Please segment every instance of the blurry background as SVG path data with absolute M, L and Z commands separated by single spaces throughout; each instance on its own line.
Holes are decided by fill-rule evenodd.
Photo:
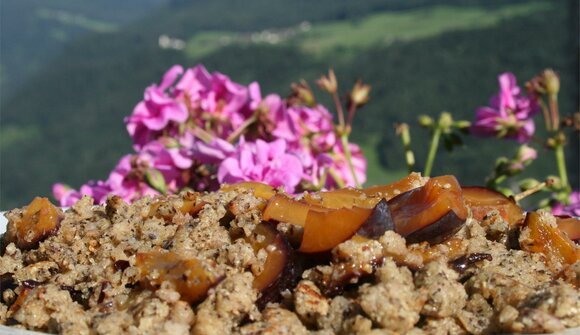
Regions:
M 504 71 L 514 71 L 520 85 L 548 66 L 560 72 L 563 89 L 560 96 L 560 109 L 564 116 L 578 110 L 578 1 L 418 0 L 292 0 L 200 0 L 196 1 L 174 0 L 1 0 L 0 117 L 0 209 L 24 205 L 36 195 L 49 195 L 52 183 L 61 181 L 76 187 L 90 179 L 105 179 L 120 157 L 132 149 L 123 121 L 141 98 L 145 87 L 160 80 L 165 70 L 177 63 L 187 66 L 204 63 L 210 71 L 221 71 L 244 85 L 255 80 L 261 84 L 263 93 L 288 94 L 290 83 L 303 78 L 311 82 L 331 67 L 335 69 L 342 89 L 347 91 L 358 77 L 372 85 L 372 100 L 357 115 L 352 139 L 363 147 L 369 162 L 369 184 L 384 183 L 401 177 L 406 171 L 401 145 L 393 130 L 394 122 L 409 122 L 418 165 L 422 170 L 429 134 L 415 123 L 419 114 L 437 115 L 444 110 L 452 112 L 455 118 L 472 120 L 476 107 L 487 104 L 488 98 L 498 90 L 496 75 Z M 491 171 L 498 155 L 513 156 L 517 145 L 509 141 L 468 139 L 464 147 L 450 154 L 441 149 L 435 164 L 434 174 L 454 173 L 463 184 L 482 184 Z M 578 188 L 579 155 L 578 138 L 573 138 L 568 149 L 569 171 L 574 187 Z M 551 157 L 532 163 L 530 173 L 540 177 L 557 172 L 550 152 L 539 152 Z

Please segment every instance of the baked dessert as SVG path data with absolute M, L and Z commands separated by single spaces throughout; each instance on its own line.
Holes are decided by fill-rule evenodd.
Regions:
M 425 178 L 415 173 L 396 183 L 362 190 L 352 189 L 304 194 L 294 198 L 264 184 L 250 183 L 223 186 L 220 191 L 144 198 L 130 205 L 113 196 L 103 205 L 96 205 L 87 196 L 65 211 L 38 197 L 26 207 L 7 212 L 8 226 L 0 249 L 0 323 L 13 327 L 62 334 L 478 334 L 518 332 L 527 333 L 556 332 L 580 326 L 580 250 L 573 240 L 579 238 L 580 220 L 573 218 L 557 218 L 544 211 L 526 213 L 510 199 L 485 188 L 461 187 L 452 176 Z

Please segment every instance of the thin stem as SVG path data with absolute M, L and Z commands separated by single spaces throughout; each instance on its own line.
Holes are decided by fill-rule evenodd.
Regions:
M 425 166 L 424 175 L 426 177 L 430 176 L 433 164 L 436 154 L 442 130 L 440 126 L 436 124 L 433 134 L 427 159 Z
M 328 168 L 324 168 L 322 174 L 322 175 L 319 181 L 317 186 L 316 187 L 317 189 L 315 190 L 319 191 L 323 188 L 326 183 L 328 175 Z
M 354 115 L 356 110 L 356 106 L 355 104 L 351 104 L 351 106 L 349 107 L 347 119 L 347 123 L 346 123 L 348 127 L 351 127 L 352 125 Z
M 345 186 L 344 182 L 338 175 L 334 169 L 329 169 L 328 172 L 329 174 L 337 184 L 338 188 L 344 188 Z
M 339 125 L 342 130 L 346 129 L 345 128 L 345 122 L 343 109 L 338 96 L 338 93 L 334 92 L 332 95 L 336 108 L 338 116 L 339 121 Z
M 570 187 L 567 174 L 565 158 L 564 149 L 564 145 L 560 143 L 554 148 L 555 152 L 556 160 L 560 179 L 563 187 L 566 191 L 570 191 Z
M 256 115 L 254 115 L 248 119 L 237 129 L 228 136 L 227 141 L 231 143 L 233 143 L 250 125 L 257 121 L 257 119 Z
M 552 117 L 552 124 L 553 130 L 558 130 L 559 128 L 559 111 L 558 106 L 557 95 L 553 94 L 555 95 L 550 95 L 548 99 L 550 108 L 550 110 Z
M 535 193 L 542 190 L 547 184 L 546 182 L 542 182 L 535 186 L 514 196 L 513 197 L 513 198 L 516 203 L 520 201 L 526 197 Z
M 348 144 L 348 136 L 346 133 L 342 133 L 344 134 L 341 134 L 341 140 L 346 159 L 348 164 L 355 183 L 356 188 L 361 188 L 361 186 L 358 180 L 358 178 L 356 174 L 352 160 L 352 156 Z
M 538 100 L 539 100 L 543 114 L 544 119 L 545 121 L 546 129 L 549 131 L 553 130 L 552 129 L 551 123 L 552 117 L 551 119 L 550 113 L 543 99 L 539 98 Z

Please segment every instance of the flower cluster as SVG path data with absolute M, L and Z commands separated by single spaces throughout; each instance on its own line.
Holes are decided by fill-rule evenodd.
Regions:
M 478 108 L 476 112 L 476 120 L 472 125 L 470 130 L 472 134 L 482 137 L 493 137 L 514 139 L 521 143 L 526 143 L 530 141 L 535 130 L 535 125 L 533 120 L 533 116 L 538 113 L 540 109 L 535 94 L 528 97 L 522 95 L 522 89 L 516 85 L 516 77 L 511 73 L 502 73 L 498 78 L 500 88 L 499 93 L 491 98 L 488 106 Z
M 324 106 L 314 103 L 313 97 L 307 103 L 295 97 L 284 99 L 274 94 L 262 97 L 259 85 L 255 82 L 245 86 L 234 82 L 227 76 L 218 72 L 210 73 L 201 65 L 188 69 L 175 65 L 165 73 L 160 83 L 147 87 L 142 101 L 137 104 L 132 113 L 125 121 L 135 152 L 122 157 L 105 181 L 91 181 L 76 190 L 60 183 L 53 186 L 53 194 L 62 206 L 69 206 L 84 195 L 92 196 L 96 202 L 103 203 L 108 195 L 116 195 L 130 202 L 142 196 L 176 192 L 188 188 L 200 191 L 217 189 L 221 183 L 233 183 L 241 181 L 258 181 L 282 188 L 287 192 L 297 192 L 307 189 L 320 189 L 346 185 L 354 186 L 356 180 L 361 183 L 365 181 L 366 162 L 360 148 L 354 144 L 340 141 L 332 115 Z M 301 87 L 311 96 L 311 90 Z
M 490 99 L 490 106 L 477 108 L 476 117 L 470 128 L 471 134 L 482 137 L 494 137 L 518 140 L 521 145 L 514 159 L 510 160 L 501 156 L 497 161 L 493 176 L 488 179 L 488 186 L 501 190 L 499 184 L 509 177 L 519 174 L 533 161 L 538 158 L 538 152 L 531 145 L 531 140 L 534 135 L 535 127 L 533 118 L 541 110 L 546 131 L 548 136 L 545 140 L 536 136 L 535 142 L 541 144 L 544 150 L 553 150 L 559 176 L 549 176 L 543 184 L 532 178 L 522 180 L 519 184 L 524 194 L 531 189 L 552 192 L 551 200 L 542 201 L 540 207 L 551 207 L 552 212 L 557 215 L 580 216 L 580 193 L 572 189 L 568 179 L 564 155 L 564 147 L 567 142 L 565 128 L 571 128 L 576 131 L 580 131 L 580 126 L 572 120 L 580 118 L 580 114 L 561 120 L 557 98 L 560 88 L 559 74 L 551 69 L 546 69 L 526 83 L 527 96 L 523 96 L 521 88 L 517 86 L 514 74 L 508 73 L 499 74 L 498 79 L 500 88 L 499 93 Z

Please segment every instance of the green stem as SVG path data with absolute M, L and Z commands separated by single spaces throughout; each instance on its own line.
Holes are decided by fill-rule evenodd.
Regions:
M 434 130 L 428 155 L 427 160 L 425 165 L 424 176 L 428 177 L 431 173 L 433 164 L 436 154 L 442 130 L 440 126 L 438 125 L 437 125 Z
M 356 188 L 361 188 L 361 186 L 358 180 L 354 167 L 352 160 L 352 156 L 348 144 L 348 135 L 343 133 L 341 136 L 341 140 L 346 159 L 353 177 L 355 184 Z
M 405 123 L 404 123 L 397 126 L 396 131 L 400 136 L 403 144 L 408 171 L 410 173 L 414 171 L 415 160 L 413 152 L 411 146 L 411 140 L 409 126 Z
M 332 96 L 334 101 L 338 116 L 340 129 L 341 128 L 344 132 L 345 125 L 345 122 L 343 109 L 338 95 L 335 91 Z
M 554 147 L 558 170 L 561 182 L 564 189 L 568 192 L 570 189 L 566 168 L 565 156 L 564 151 L 564 145 L 562 144 L 557 144 L 555 148 Z
M 255 122 L 257 121 L 257 117 L 254 113 L 254 115 L 245 121 L 240 127 L 230 134 L 226 140 L 231 143 L 233 143 L 240 136 L 245 132 L 247 128 Z
M 559 116 L 558 103 L 557 99 L 557 95 L 553 94 L 555 95 L 550 95 L 548 99 L 550 108 L 550 110 L 552 117 L 552 126 L 553 130 L 558 130 L 560 125 Z
M 345 186 L 344 182 L 333 169 L 329 169 L 328 172 L 329 174 L 333 179 L 336 183 L 339 189 L 340 188 L 344 188 Z

